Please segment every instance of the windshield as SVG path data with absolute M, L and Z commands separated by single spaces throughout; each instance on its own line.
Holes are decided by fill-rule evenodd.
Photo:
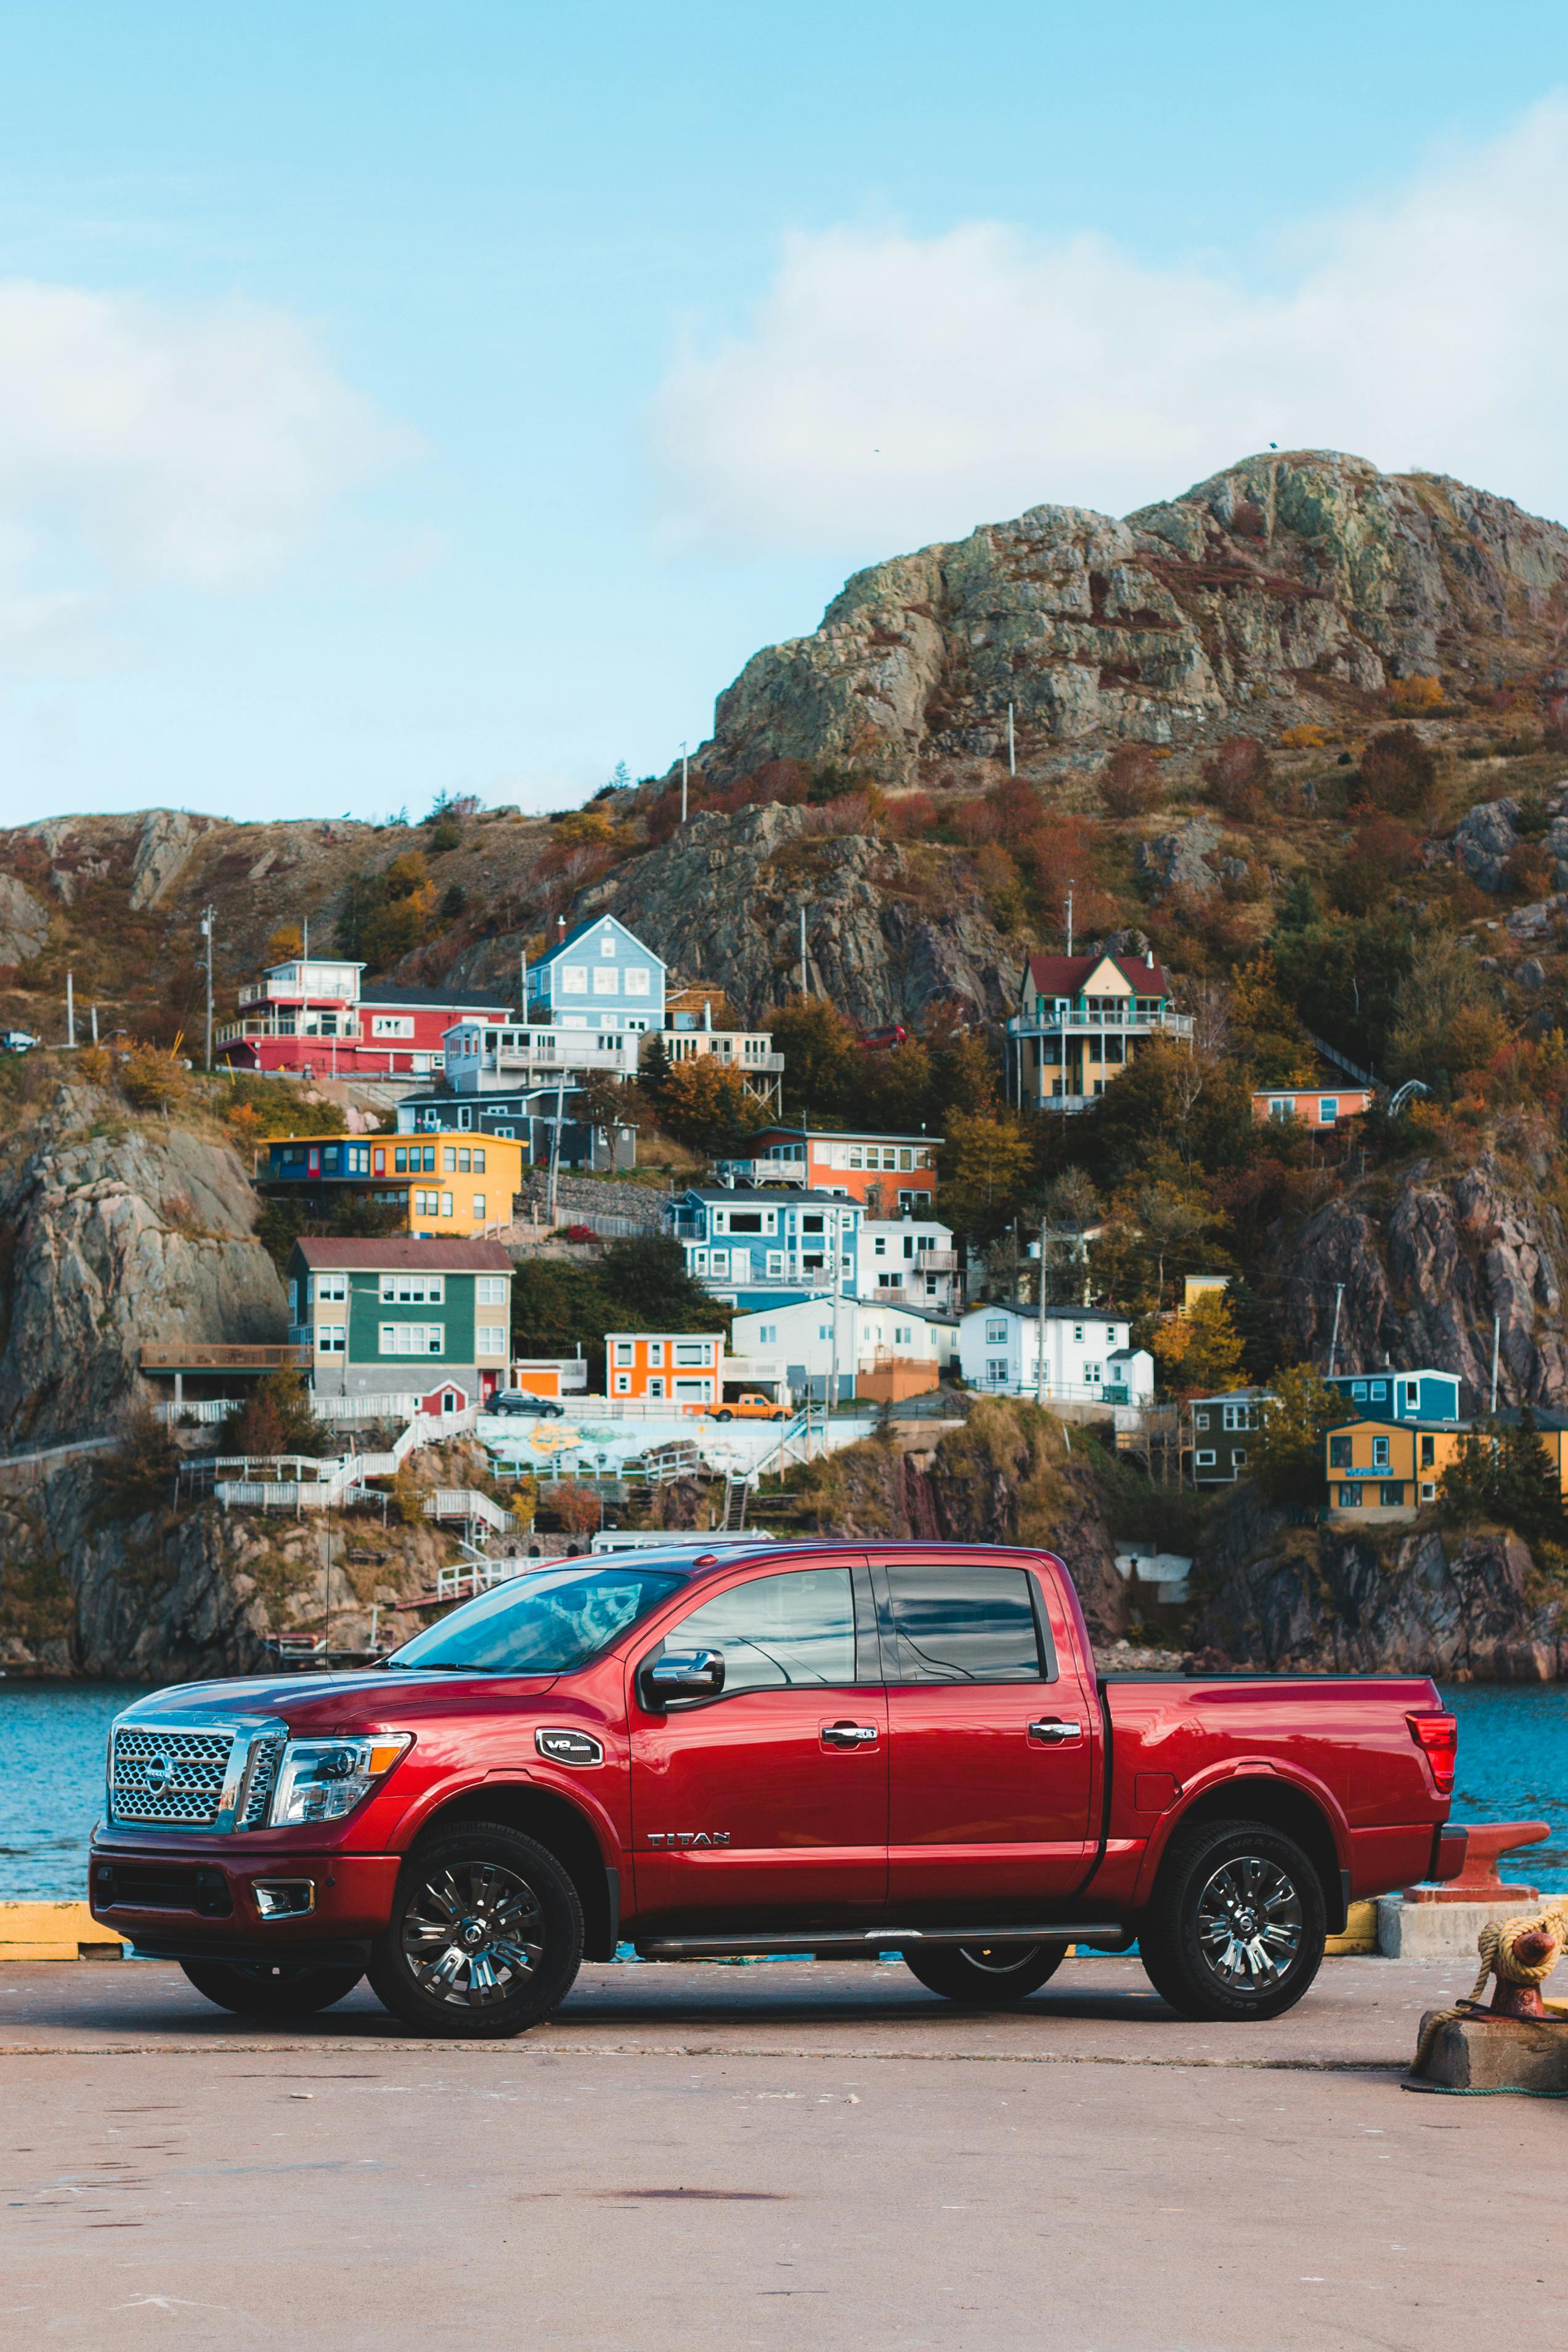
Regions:
M 457 1609 L 398 1650 L 385 1664 L 402 1667 L 447 1668 L 506 1675 L 559 1675 L 583 1665 L 681 1587 L 689 1570 L 691 1555 L 664 1555 L 661 1561 L 623 1557 L 557 1564 L 520 1575 Z

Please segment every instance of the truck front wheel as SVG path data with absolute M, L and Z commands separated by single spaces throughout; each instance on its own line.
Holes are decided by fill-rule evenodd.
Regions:
M 237 2014 L 278 2017 L 313 2014 L 342 2000 L 360 1982 L 362 1971 L 355 1967 L 311 1965 L 304 1962 L 246 1963 L 194 1960 L 180 1963 L 188 1979 L 207 2000 Z
M 438 1832 L 413 1849 L 401 1873 L 389 1924 L 371 1947 L 368 1978 L 382 2004 L 414 2030 L 446 2038 L 499 2038 L 515 2034 L 548 2018 L 570 1989 L 580 1965 L 585 1930 L 575 1884 L 557 1858 L 535 1840 L 500 1823 L 476 1822 Z
M 1153 1903 L 1138 1927 L 1139 1952 L 1149 1980 L 1169 2005 L 1188 2018 L 1218 2021 L 1265 2020 L 1291 2009 L 1312 1985 L 1322 1958 L 1326 1928 L 1323 1895 L 1316 1870 L 1301 1847 L 1288 1835 L 1262 1822 L 1236 1820 L 1201 1822 L 1176 1832 L 1160 1870 Z
M 926 1947 L 904 1949 L 904 1964 L 926 1989 L 959 2003 L 987 2008 L 1004 2008 L 1021 2001 L 1045 1983 L 1058 1970 L 1065 1953 L 1065 1945 L 1006 1942 L 990 1945 Z

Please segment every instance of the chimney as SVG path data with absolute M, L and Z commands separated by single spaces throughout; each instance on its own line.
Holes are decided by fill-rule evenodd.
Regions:
M 704 1030 L 711 1033 L 713 1025 L 712 1017 L 712 1003 L 710 998 L 705 997 L 704 1003 Z
M 1153 970 L 1155 959 L 1153 955 L 1152 947 L 1145 949 L 1145 961 L 1148 968 Z
M 567 924 L 564 915 L 557 915 L 557 945 L 560 944 L 565 940 L 567 933 Z

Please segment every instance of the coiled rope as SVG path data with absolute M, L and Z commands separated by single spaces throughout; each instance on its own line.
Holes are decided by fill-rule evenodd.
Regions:
M 1476 2015 L 1492 2013 L 1482 2009 L 1481 1999 L 1490 1978 L 1495 1976 L 1500 1983 L 1539 1987 L 1555 1969 L 1568 1938 L 1568 1905 L 1551 1905 L 1538 1912 L 1485 1924 L 1478 1934 L 1479 1969 L 1471 1994 L 1449 2009 L 1432 2013 L 1426 2021 L 1408 2079 L 1422 2078 L 1434 2042 L 1444 2025 Z M 1522 1942 L 1544 1937 L 1550 1940 L 1545 1954 L 1530 1960 L 1518 1950 Z M 1568 2025 L 1568 2013 L 1554 2003 L 1555 2013 L 1550 2021 Z

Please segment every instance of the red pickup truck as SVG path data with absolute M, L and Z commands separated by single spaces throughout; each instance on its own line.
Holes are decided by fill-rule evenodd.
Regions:
M 108 1806 L 89 1861 L 92 1912 L 146 1953 L 176 1959 L 204 1995 L 239 2012 L 306 2013 L 341 1999 L 363 1976 L 399 2019 L 436 2035 L 494 2037 L 538 2024 L 562 2000 L 584 1957 L 608 1959 L 625 1938 L 647 1959 L 805 1950 L 834 1958 L 897 1949 L 923 1985 L 959 2001 L 1002 2008 L 1043 1984 L 1073 1940 L 1138 1952 L 1159 1994 L 1191 2018 L 1275 2016 L 1302 1997 L 1351 1899 L 1460 1870 L 1465 1836 L 1448 1827 L 1457 1727 L 1424 1678 L 1097 1676 L 1076 1594 L 1060 1559 L 1044 1552 L 948 1545 L 820 1543 L 715 1553 L 691 1538 L 684 1548 L 550 1563 L 464 1604 L 371 1670 L 179 1686 L 137 1702 L 110 1734 Z

